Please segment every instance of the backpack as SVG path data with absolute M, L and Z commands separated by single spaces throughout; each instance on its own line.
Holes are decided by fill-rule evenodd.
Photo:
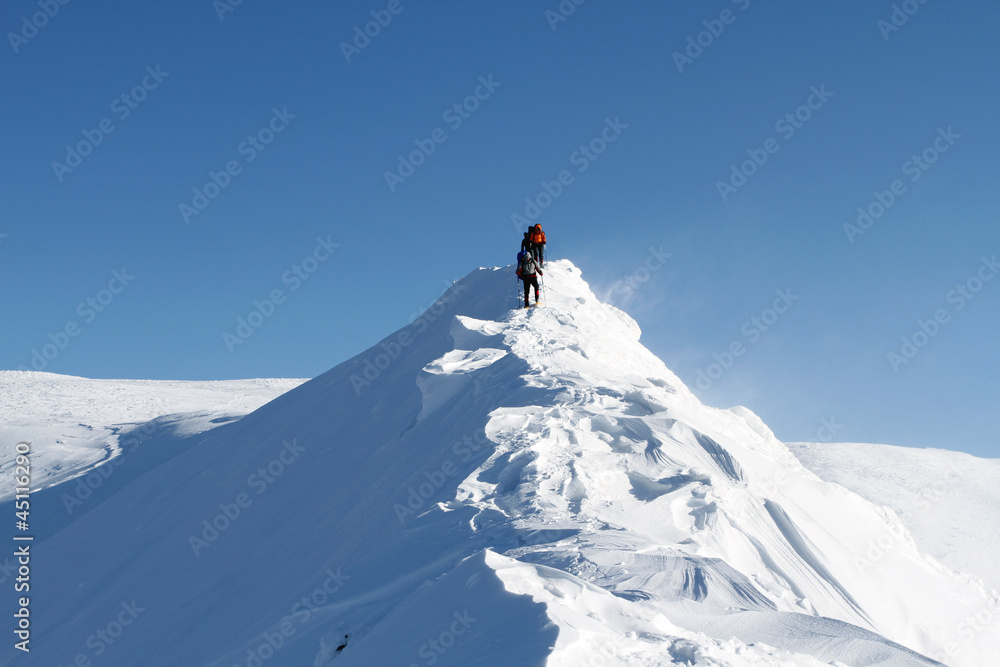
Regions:
M 520 277 L 525 277 L 533 275 L 536 273 L 536 265 L 534 259 L 530 253 L 522 251 L 518 254 L 518 267 L 515 273 Z

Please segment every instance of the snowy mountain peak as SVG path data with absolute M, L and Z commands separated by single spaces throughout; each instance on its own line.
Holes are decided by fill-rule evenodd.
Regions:
M 576 267 L 564 259 L 546 266 L 542 308 L 519 309 L 512 267 L 472 271 L 415 321 L 357 356 L 237 421 L 217 428 L 142 475 L 38 546 L 46 575 L 37 598 L 41 655 L 71 663 L 73 647 L 85 647 L 95 618 L 110 617 L 123 600 L 136 600 L 148 612 L 108 650 L 116 664 L 266 664 L 338 665 L 822 665 L 983 665 L 1000 652 L 1000 636 L 988 630 L 964 635 L 976 613 L 1000 608 L 996 594 L 921 554 L 893 514 L 809 472 L 749 409 L 716 410 L 702 405 L 674 374 L 639 342 L 640 329 L 626 314 L 597 300 Z

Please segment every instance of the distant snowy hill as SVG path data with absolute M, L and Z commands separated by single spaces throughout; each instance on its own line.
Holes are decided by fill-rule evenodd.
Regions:
M 83 477 L 58 483 L 32 497 L 32 516 L 40 517 L 32 561 L 32 653 L 25 657 L 4 644 L 0 662 L 15 664 L 211 665 L 410 666 L 786 665 L 982 667 L 1000 655 L 1000 599 L 977 578 L 951 569 L 925 553 L 895 513 L 809 471 L 750 410 L 706 408 L 639 340 L 639 328 L 626 314 L 598 301 L 571 262 L 548 264 L 543 308 L 511 310 L 511 268 L 474 270 L 412 324 L 324 374 L 287 392 L 243 418 L 192 436 L 158 420 L 138 447 L 86 474 L 117 471 L 77 506 Z M 876 555 L 869 549 L 893 536 Z
M 914 537 L 920 549 L 953 569 L 978 576 L 994 591 L 1000 590 L 1000 460 L 979 458 L 960 452 L 853 443 L 826 444 L 808 443 L 788 443 L 789 447 L 804 465 L 825 480 L 838 483 L 874 503 L 891 508 Z M 882 539 L 883 545 L 897 538 L 889 536 Z M 882 548 L 876 543 L 873 553 Z
M 0 371 L 0 500 L 8 499 L 13 492 L 13 453 L 15 444 L 23 439 L 33 444 L 34 488 L 44 488 L 73 477 L 118 454 L 120 450 L 119 435 L 153 419 L 173 415 L 181 433 L 200 432 L 250 412 L 305 381 L 300 379 L 261 379 L 205 382 L 89 379 L 34 371 Z

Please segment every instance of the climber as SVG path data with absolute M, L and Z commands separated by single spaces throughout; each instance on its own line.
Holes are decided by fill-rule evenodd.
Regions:
M 521 251 L 529 252 L 529 254 L 532 250 L 531 232 L 529 231 L 524 232 L 524 237 L 521 243 Z
M 531 253 L 532 252 L 523 251 L 518 254 L 518 266 L 515 273 L 524 284 L 524 307 L 529 308 L 529 297 L 530 287 L 533 286 L 535 294 L 535 305 L 539 305 L 539 290 L 538 275 L 544 275 Z
M 540 224 L 535 224 L 530 230 L 530 238 L 532 246 L 532 253 L 540 268 L 544 265 L 544 260 L 543 256 L 546 239 L 545 235 Z

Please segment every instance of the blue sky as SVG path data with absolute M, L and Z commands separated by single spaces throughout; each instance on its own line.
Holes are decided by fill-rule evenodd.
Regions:
M 548 232 L 550 256 L 571 258 L 594 288 L 639 321 L 645 343 L 712 406 L 748 405 L 785 440 L 864 441 L 957 449 L 995 457 L 1000 280 L 992 281 L 999 244 L 997 35 L 1000 7 L 995 2 L 696 2 L 321 2 L 317 1 L 73 2 L 14 0 L 3 4 L 0 262 L 3 289 L 0 368 L 39 367 L 52 372 L 103 378 L 211 379 L 316 376 L 403 326 L 454 280 L 477 267 L 510 264 L 520 241 L 511 215 L 525 215 L 526 197 L 547 204 L 538 218 Z M 251 336 L 234 344 L 237 325 L 278 289 L 282 298 Z M 399 160 L 422 148 L 412 172 Z M 552 184 L 566 170 L 573 179 L 560 190 Z

